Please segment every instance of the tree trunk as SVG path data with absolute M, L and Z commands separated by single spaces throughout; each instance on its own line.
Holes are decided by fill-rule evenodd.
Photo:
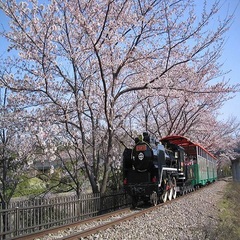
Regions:
M 109 127 L 108 132 L 108 142 L 107 151 L 107 155 L 104 168 L 104 172 L 103 179 L 101 187 L 101 191 L 99 192 L 104 193 L 106 192 L 107 184 L 108 179 L 110 170 L 110 164 L 112 156 L 112 151 L 113 145 L 112 147 L 113 141 L 113 130 L 112 132 L 111 127 Z

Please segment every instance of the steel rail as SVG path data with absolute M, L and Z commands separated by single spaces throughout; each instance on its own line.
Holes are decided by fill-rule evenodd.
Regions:
M 18 236 L 11 239 L 24 240 L 32 240 L 34 239 L 43 237 L 50 233 L 53 234 L 66 229 L 73 228 L 77 226 L 85 224 L 90 222 L 97 221 L 108 218 L 115 215 L 130 211 L 130 210 L 129 206 L 128 208 L 125 208 L 112 212 L 101 215 L 91 218 L 68 224 L 60 226 L 57 226 L 53 228 L 44 230 L 43 231 L 30 234 L 26 235 Z
M 118 225 L 123 222 L 130 220 L 134 220 L 133 219 L 141 216 L 156 209 L 156 206 L 138 211 L 140 212 L 136 212 L 127 216 L 125 216 L 115 220 L 113 220 L 110 222 L 105 223 L 99 226 L 93 227 L 89 229 L 79 232 L 71 234 L 62 238 L 59 239 L 63 240 L 74 240 L 86 237 L 92 234 L 94 234 L 111 227 L 117 225 Z M 157 207 L 158 207 L 164 204 L 158 204 Z

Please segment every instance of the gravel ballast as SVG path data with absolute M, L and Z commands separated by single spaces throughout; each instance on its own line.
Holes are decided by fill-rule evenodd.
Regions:
M 225 187 L 227 183 L 224 181 L 218 181 L 209 186 L 191 194 L 170 204 L 160 207 L 153 211 L 135 219 L 121 224 L 85 238 L 90 240 L 95 239 L 117 239 L 121 240 L 126 239 L 133 239 L 144 240 L 148 239 L 155 240 L 175 240 L 179 239 L 183 240 L 188 239 L 200 240 L 205 239 L 214 239 L 214 236 L 218 222 L 218 214 L 220 210 L 217 206 L 218 201 L 223 197 Z

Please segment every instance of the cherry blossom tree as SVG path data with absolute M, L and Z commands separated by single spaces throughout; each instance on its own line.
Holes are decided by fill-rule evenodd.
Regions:
M 9 51 L 16 50 L 18 55 L 8 59 L 3 63 L 14 71 L 10 73 L 3 73 L 1 81 L 4 86 L 18 93 L 13 100 L 29 106 L 33 117 L 39 119 L 48 118 L 48 122 L 61 126 L 62 134 L 75 148 L 76 158 L 80 166 L 83 166 L 94 192 L 98 191 L 97 184 L 100 183 L 100 192 L 105 192 L 110 171 L 114 161 L 114 143 L 118 136 L 119 129 L 123 127 L 127 119 L 148 96 L 153 94 L 164 97 L 154 105 L 160 106 L 163 99 L 168 105 L 168 94 L 179 96 L 185 92 L 190 93 L 222 93 L 230 90 L 224 82 L 209 84 L 210 79 L 219 74 L 217 61 L 224 43 L 223 36 L 231 20 L 230 16 L 218 21 L 216 19 L 220 4 L 217 0 L 208 11 L 205 3 L 203 7 L 201 16 L 195 16 L 195 1 L 191 0 L 186 1 L 130 0 L 121 1 L 107 0 L 85 0 L 81 1 L 71 0 L 53 0 L 45 4 L 39 3 L 35 0 L 24 1 L 19 3 L 14 0 L 0 0 L 1 8 L 9 18 L 11 30 L 2 33 L 10 42 Z M 181 107 L 185 109 L 185 120 L 189 120 L 186 116 L 191 114 L 191 106 L 184 101 Z M 209 26 L 212 21 L 217 21 L 217 25 L 209 30 Z M 179 119 L 168 111 L 168 118 L 173 122 L 171 118 Z M 195 84 L 200 75 L 205 80 Z M 170 111 L 174 104 L 169 102 Z M 174 128 L 183 126 L 173 124 Z M 100 164 L 102 172 L 98 174 Z M 210 73 L 211 78 L 206 79 Z
M 210 84 L 211 81 L 216 75 L 221 73 L 220 69 L 215 66 L 215 70 L 213 69 L 214 65 L 212 63 L 208 70 L 203 68 L 195 73 L 193 73 L 191 68 L 181 65 L 181 71 L 179 68 L 176 74 L 175 72 L 172 77 L 169 75 L 169 79 L 177 77 L 180 81 L 175 86 L 179 90 L 164 91 L 156 93 L 152 92 L 148 92 L 147 99 L 145 99 L 139 104 L 138 108 L 135 112 L 135 123 L 137 120 L 138 126 L 142 126 L 143 131 L 148 131 L 159 136 L 159 138 L 169 135 L 175 134 L 184 136 L 189 135 L 191 131 L 199 125 L 203 125 L 208 126 L 210 122 L 208 119 L 216 118 L 217 111 L 225 101 L 229 99 L 229 93 L 236 91 L 233 87 L 229 87 L 226 83 L 222 82 L 223 83 L 214 85 Z

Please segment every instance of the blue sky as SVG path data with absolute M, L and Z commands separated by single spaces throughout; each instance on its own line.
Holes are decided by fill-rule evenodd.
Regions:
M 240 83 L 240 0 L 222 0 L 223 4 L 219 15 L 223 17 L 235 11 L 234 18 L 233 22 L 229 30 L 225 35 L 226 41 L 220 61 L 223 65 L 222 69 L 224 72 L 231 71 L 224 77 L 230 80 L 230 84 L 235 84 Z M 236 93 L 234 98 L 225 103 L 223 107 L 219 110 L 219 120 L 225 120 L 231 117 L 236 117 L 240 123 L 240 93 Z M 6 41 L 0 37 L 0 58 L 3 54 L 5 55 L 7 53 L 6 48 Z M 7 28 L 7 19 L 4 15 L 2 11 L 0 11 L 0 28 L 2 31 L 2 27 Z M 215 0 L 207 0 L 208 4 L 211 4 Z M 201 1 L 201 5 L 204 0 L 197 0 L 196 2 Z
M 221 13 L 224 17 L 228 12 L 232 12 L 236 9 L 234 16 L 233 22 L 228 32 L 225 34 L 226 38 L 226 42 L 224 47 L 222 56 L 221 56 L 220 60 L 223 64 L 222 71 L 231 71 L 225 77 L 230 80 L 230 84 L 235 84 L 240 83 L 240 0 L 225 0 L 223 6 L 221 10 Z M 240 121 L 240 93 L 236 93 L 234 98 L 226 102 L 220 111 L 221 115 L 220 114 L 219 119 L 226 119 L 229 117 L 237 117 L 238 121 Z

